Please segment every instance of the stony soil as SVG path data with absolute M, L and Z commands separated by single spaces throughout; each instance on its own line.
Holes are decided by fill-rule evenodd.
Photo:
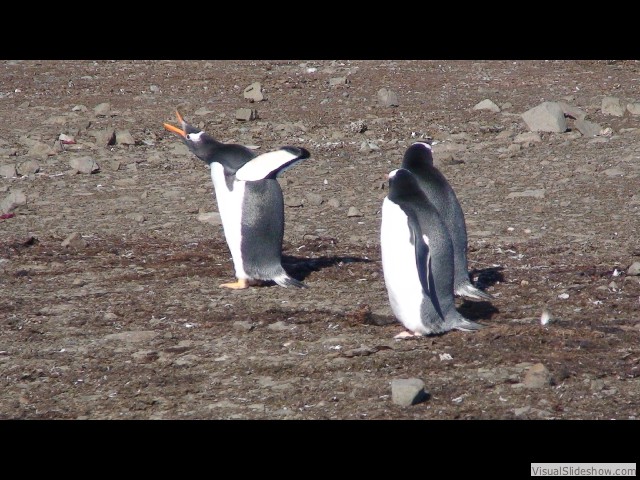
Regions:
M 0 69 L 0 165 L 25 174 L 0 180 L 0 201 L 25 195 L 26 201 L 0 220 L 0 419 L 636 419 L 640 408 L 640 277 L 628 274 L 628 267 L 640 259 L 640 115 L 608 116 L 600 110 L 603 96 L 619 97 L 623 106 L 639 100 L 640 62 L 622 61 L 2 61 Z M 455 332 L 409 340 L 392 338 L 403 329 L 390 312 L 380 264 L 379 228 L 386 173 L 397 167 L 408 144 L 432 137 L 436 161 L 456 191 L 465 212 L 469 234 L 469 258 L 475 282 L 495 296 L 494 302 L 458 302 L 460 312 L 488 327 L 476 333 Z M 222 141 L 258 146 L 261 153 L 287 144 L 307 147 L 313 155 L 280 178 L 286 201 L 285 268 L 311 287 L 304 290 L 267 286 L 232 292 L 217 286 L 233 279 L 233 268 L 220 224 L 201 221 L 217 208 L 208 169 L 161 125 L 175 120 L 174 109 Z M 566 102 L 585 111 L 588 119 L 610 129 L 610 134 L 591 138 L 579 134 L 570 118 L 566 133 L 540 133 L 541 142 L 516 143 L 516 135 L 529 131 L 520 114 L 546 100 Z M 427 400 L 408 407 L 393 402 L 391 381 L 410 377 L 424 381 Z M 242 91 L 253 82 L 262 83 L 265 100 L 251 104 Z M 100 166 L 94 174 L 77 173 L 70 165 L 87 156 Z M 376 92 L 385 87 L 398 94 L 398 106 L 383 106 Z M 259 118 L 246 122 L 235 120 L 237 108 L 256 108 Z M 472 108 L 487 97 L 502 108 L 499 113 Z M 546 307 L 553 321 L 544 327 L 539 318 Z M 117 143 L 108 146 L 104 133 L 117 132 Z M 75 138 L 76 144 L 60 144 L 60 133 Z M 104 102 L 111 107 L 98 116 L 94 108 Z

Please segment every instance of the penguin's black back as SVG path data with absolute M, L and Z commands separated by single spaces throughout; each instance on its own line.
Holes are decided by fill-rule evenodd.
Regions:
M 467 250 L 468 240 L 465 217 L 458 199 L 452 187 L 445 177 L 434 164 L 430 147 L 416 143 L 406 150 L 402 166 L 414 174 L 420 186 L 430 201 L 437 210 L 448 228 L 454 248 L 455 256 L 455 268 L 456 284 L 468 283 L 469 279 L 467 257 Z
M 452 219 L 463 215 L 459 202 L 452 187 L 445 177 L 433 163 L 432 153 L 429 147 L 419 144 L 414 144 L 407 149 L 403 159 L 402 168 L 406 169 L 415 175 L 430 200 L 445 219 Z

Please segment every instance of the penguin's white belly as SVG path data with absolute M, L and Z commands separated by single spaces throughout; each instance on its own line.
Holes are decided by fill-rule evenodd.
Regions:
M 242 207 L 246 182 L 242 181 L 234 181 L 233 186 L 233 190 L 229 190 L 224 175 L 224 168 L 218 163 L 215 162 L 211 164 L 211 175 L 216 195 L 216 198 L 226 240 L 231 253 L 237 278 L 247 278 L 244 268 L 240 249 L 242 237 L 241 233 L 242 215 Z
M 398 205 L 385 198 L 382 207 L 381 236 L 381 254 L 384 278 L 392 310 L 394 314 L 410 332 L 427 333 L 421 318 L 421 305 L 423 297 L 423 292 L 416 264 L 415 249 L 411 242 L 411 233 L 406 215 Z

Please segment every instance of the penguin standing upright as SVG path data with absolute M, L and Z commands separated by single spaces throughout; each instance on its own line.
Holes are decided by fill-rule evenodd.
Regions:
M 242 145 L 223 143 L 189 124 L 176 112 L 181 128 L 165 123 L 164 128 L 181 136 L 183 141 L 194 154 L 209 165 L 225 237 L 232 256 L 237 282 L 221 284 L 223 288 L 240 289 L 266 281 L 272 281 L 282 286 L 307 287 L 304 283 L 291 277 L 285 272 L 281 262 L 284 231 L 284 204 L 282 190 L 276 178 L 282 172 L 311 155 L 306 149 L 288 146 L 260 155 Z
M 456 310 L 454 292 L 454 250 L 452 241 L 445 223 L 435 207 L 427 198 L 414 175 L 402 167 L 389 173 L 389 192 L 383 201 L 380 239 L 383 273 L 391 307 L 394 314 L 410 333 L 402 333 L 396 338 L 443 333 L 454 329 L 466 331 L 479 330 L 482 326 L 466 319 Z
M 477 288 L 470 281 L 468 269 L 467 252 L 468 243 L 465 218 L 461 206 L 453 189 L 445 177 L 434 165 L 431 146 L 427 143 L 416 142 L 407 149 L 404 155 L 402 167 L 415 175 L 420 186 L 425 192 L 428 198 L 438 211 L 450 234 L 453 245 L 455 265 L 454 272 L 454 291 L 456 295 L 476 300 L 489 300 L 494 298 L 492 295 Z

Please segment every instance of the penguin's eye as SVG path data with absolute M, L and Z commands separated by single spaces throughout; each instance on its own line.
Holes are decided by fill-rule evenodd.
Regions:
M 199 142 L 201 141 L 201 137 L 203 134 L 203 132 L 196 132 L 198 133 L 193 133 L 187 134 L 185 138 L 190 141 L 195 142 Z

